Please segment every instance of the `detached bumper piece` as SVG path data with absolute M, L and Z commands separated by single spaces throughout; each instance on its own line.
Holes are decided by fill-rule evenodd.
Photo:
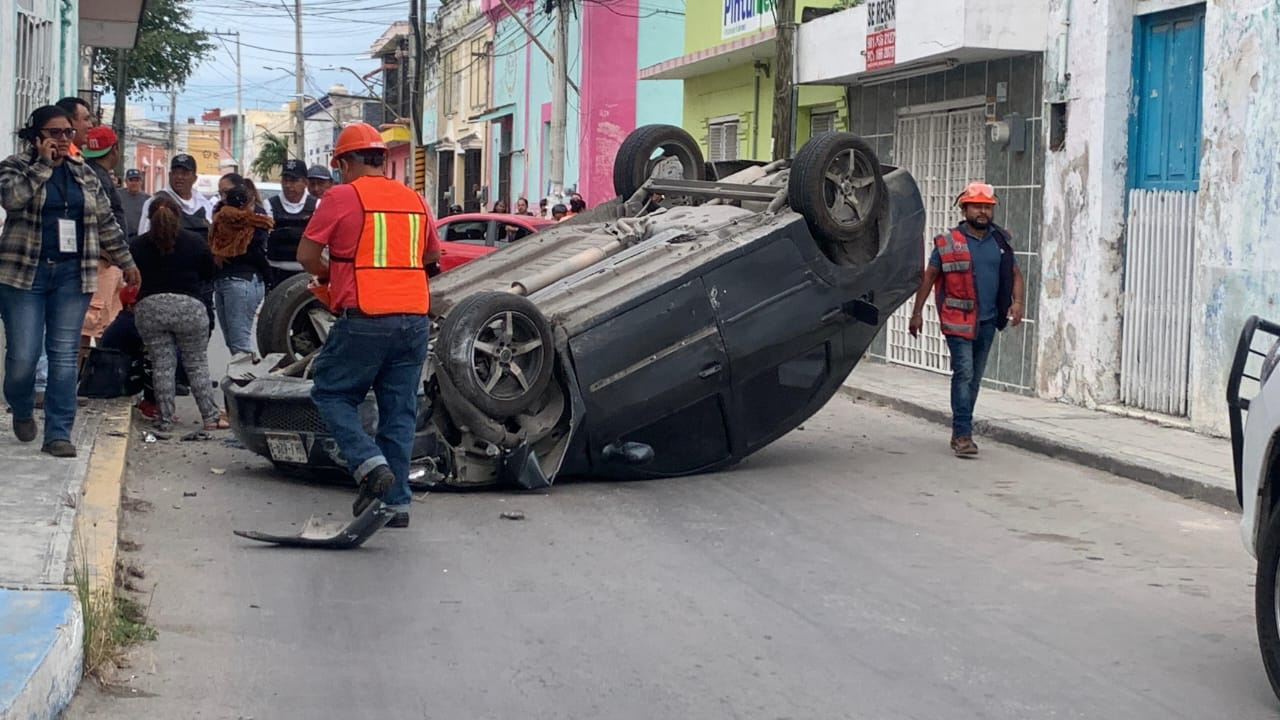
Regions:
M 250 530 L 234 530 L 234 535 L 255 541 L 289 547 L 311 548 L 341 550 L 359 547 L 394 517 L 395 512 L 380 501 L 375 501 L 360 515 L 348 523 L 337 521 L 325 521 L 316 516 L 310 517 L 297 535 L 276 535 Z

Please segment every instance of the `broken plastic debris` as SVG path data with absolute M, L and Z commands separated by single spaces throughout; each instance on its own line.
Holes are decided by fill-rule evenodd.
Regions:
M 222 468 L 211 468 L 210 470 L 213 474 L 218 475 L 223 475 L 226 473 L 226 469 Z
M 145 443 L 153 443 L 157 442 L 157 438 L 155 434 L 150 432 L 144 432 L 142 437 Z
M 500 514 L 500 518 L 511 520 L 521 520 L 525 519 L 525 514 L 521 511 L 506 511 Z
M 196 497 L 198 493 L 195 491 L 186 491 L 183 493 L 183 497 Z
M 212 435 L 205 431 L 194 431 L 185 435 L 180 439 L 183 441 L 203 441 L 212 439 Z

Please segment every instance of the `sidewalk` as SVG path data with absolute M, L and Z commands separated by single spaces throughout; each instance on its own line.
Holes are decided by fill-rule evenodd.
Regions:
M 979 397 L 974 426 L 977 441 L 987 438 L 1118 475 L 1189 498 L 1238 512 L 1229 441 L 1142 419 L 983 388 Z M 863 399 L 948 426 L 950 422 L 950 376 L 865 359 L 853 370 L 842 391 L 856 399 Z M 947 442 L 949 429 L 939 428 L 939 442 Z
M 92 401 L 78 411 L 73 439 L 79 453 L 76 459 L 57 459 L 40 453 L 40 440 L 26 445 L 15 440 L 10 430 L 11 416 L 0 412 L 0 477 L 0 548 L 5 548 L 0 567 L 0 720 L 55 718 L 72 698 L 81 679 L 83 630 L 81 607 L 73 582 L 73 567 L 88 567 L 92 587 L 113 587 L 118 513 L 131 413 L 127 400 Z

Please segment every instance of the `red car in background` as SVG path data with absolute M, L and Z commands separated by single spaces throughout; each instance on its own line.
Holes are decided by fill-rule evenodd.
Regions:
M 441 271 L 447 271 L 518 240 L 542 228 L 554 225 L 555 221 L 534 216 L 490 213 L 463 213 L 439 218 L 436 225 L 442 244 L 442 256 L 439 264 Z

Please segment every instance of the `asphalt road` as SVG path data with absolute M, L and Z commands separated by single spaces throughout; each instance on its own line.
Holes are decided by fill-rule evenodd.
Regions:
M 142 547 L 121 557 L 146 575 L 135 580 L 160 638 L 139 648 L 111 693 L 86 685 L 65 718 L 423 718 L 458 719 L 559 718 L 921 718 L 1274 718 L 1280 705 L 1267 686 L 1254 636 L 1251 561 L 1240 544 L 1235 516 L 1098 473 L 987 442 L 975 462 L 950 457 L 945 431 L 929 424 L 839 398 L 803 427 L 730 472 L 661 482 L 559 484 L 546 494 L 434 494 L 415 504 L 411 529 L 380 531 L 363 549 L 346 553 L 272 549 L 231 536 L 231 528 L 288 529 L 314 512 L 346 513 L 351 493 L 276 477 L 263 460 L 214 442 L 135 444 L 127 493 L 153 507 L 128 513 L 122 536 Z M 522 522 L 500 518 L 508 509 L 526 513 Z

